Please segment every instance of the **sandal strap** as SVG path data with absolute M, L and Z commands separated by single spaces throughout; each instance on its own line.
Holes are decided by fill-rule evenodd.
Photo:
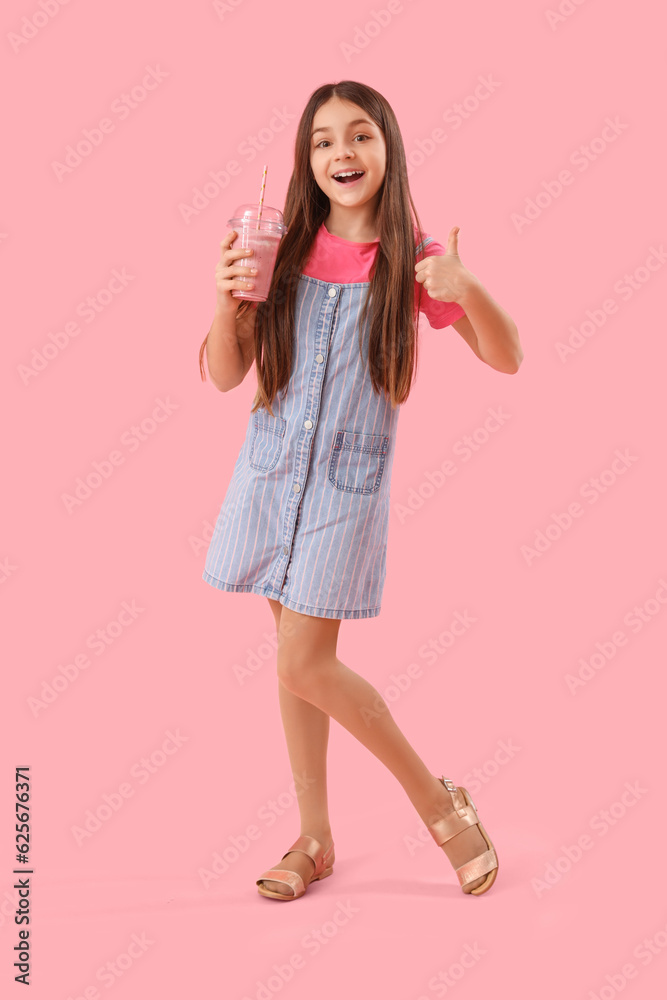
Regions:
M 302 895 L 305 891 L 305 887 L 301 876 L 297 873 L 288 870 L 280 869 L 272 869 L 265 871 L 256 881 L 257 886 L 264 880 L 271 880 L 281 882 L 288 885 L 292 888 L 294 895 Z
M 317 857 L 322 851 L 322 845 L 315 838 L 305 835 L 300 835 L 289 849 L 284 853 L 283 858 L 287 856 L 290 852 L 298 851 L 307 855 L 317 867 Z
M 333 842 L 325 852 L 322 844 L 316 839 L 307 835 L 300 835 L 293 844 L 283 856 L 284 859 L 290 852 L 297 851 L 306 854 L 311 860 L 315 866 L 314 876 L 320 873 L 324 868 L 328 867 L 333 856 L 334 848 Z
M 455 808 L 453 812 L 437 820 L 427 828 L 437 845 L 441 846 L 458 834 L 479 822 L 474 805 L 466 805 L 458 788 L 453 797 L 455 801 Z M 460 797 L 458 802 L 456 796 Z
M 455 869 L 461 887 L 498 867 L 497 857 L 493 848 L 490 849 L 468 862 Z
M 289 853 L 296 852 L 303 853 L 308 856 L 315 866 L 311 876 L 311 881 L 330 865 L 334 850 L 333 842 L 325 852 L 320 842 L 316 839 L 307 835 L 300 835 L 284 855 L 283 860 Z M 304 895 L 306 887 L 302 878 L 298 873 L 285 869 L 276 868 L 267 870 L 255 881 L 258 886 L 264 879 L 281 882 L 290 886 L 295 896 Z

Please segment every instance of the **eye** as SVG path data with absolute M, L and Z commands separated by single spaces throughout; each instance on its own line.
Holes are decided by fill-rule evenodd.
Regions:
M 370 136 L 360 133 L 353 138 L 359 138 L 370 139 Z M 319 148 L 321 147 L 323 142 L 325 142 L 329 143 L 329 140 L 322 140 L 318 143 L 317 143 L 315 148 Z

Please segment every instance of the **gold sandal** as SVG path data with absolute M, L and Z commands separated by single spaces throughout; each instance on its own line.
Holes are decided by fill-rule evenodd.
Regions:
M 498 859 L 494 848 L 477 815 L 476 808 L 466 788 L 455 786 L 450 779 L 442 777 L 440 779 L 452 796 L 454 811 L 427 827 L 436 843 L 440 847 L 459 833 L 471 826 L 478 824 L 481 834 L 487 845 L 486 851 L 455 869 L 461 887 L 488 873 L 486 880 L 468 893 L 478 895 L 484 893 L 492 886 L 498 872 Z
M 305 854 L 313 861 L 315 868 L 307 885 L 299 874 L 290 870 L 277 868 L 265 871 L 256 881 L 259 893 L 268 897 L 288 901 L 296 899 L 305 894 L 307 887 L 310 883 L 324 878 L 333 873 L 333 865 L 335 860 L 333 843 L 325 850 L 317 839 L 302 834 L 282 857 L 286 857 L 290 852 L 297 851 Z M 265 880 L 277 881 L 288 885 L 292 888 L 293 896 L 269 889 L 259 883 Z

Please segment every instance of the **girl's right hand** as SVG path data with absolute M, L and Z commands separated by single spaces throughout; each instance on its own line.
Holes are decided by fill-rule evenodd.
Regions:
M 231 247 L 238 234 L 235 230 L 228 232 L 225 238 L 221 243 L 221 250 L 220 259 L 215 270 L 217 294 L 217 307 L 222 311 L 236 313 L 241 304 L 246 300 L 232 296 L 231 292 L 235 289 L 248 290 L 254 286 L 254 275 L 249 273 L 251 269 L 234 263 L 237 258 L 249 258 L 254 251 L 250 249 L 236 248 Z M 244 279 L 241 275 L 249 277 L 249 281 Z

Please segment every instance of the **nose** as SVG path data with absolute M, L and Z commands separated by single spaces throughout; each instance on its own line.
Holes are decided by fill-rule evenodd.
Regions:
M 353 154 L 349 146 L 342 144 L 340 150 L 334 155 L 334 159 L 338 160 L 342 158 L 350 158 Z

